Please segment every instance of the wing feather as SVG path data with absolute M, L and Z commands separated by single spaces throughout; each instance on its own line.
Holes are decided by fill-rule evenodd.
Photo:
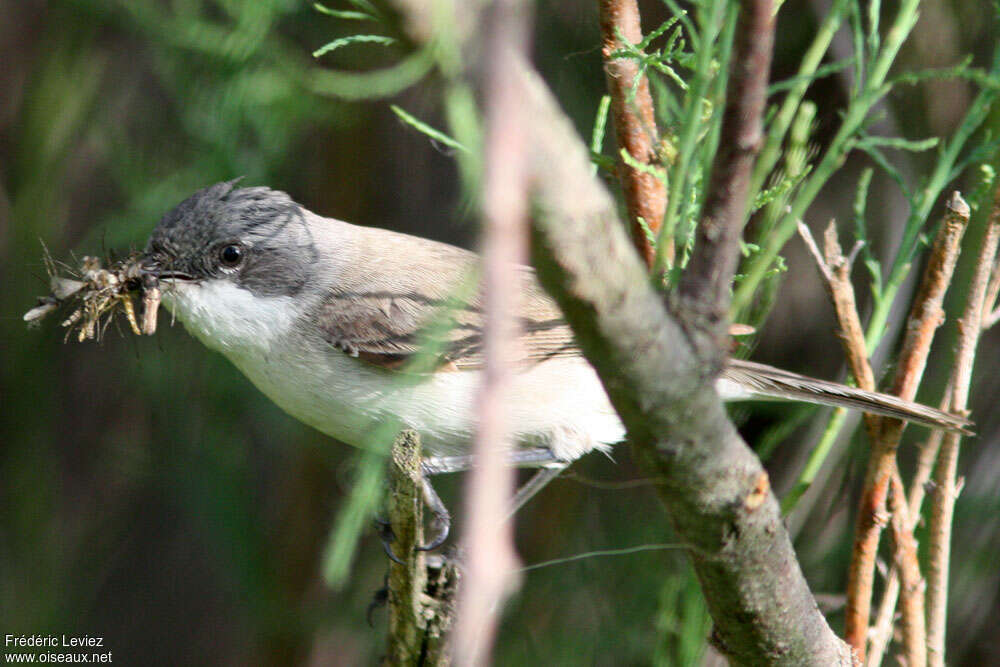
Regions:
M 313 315 L 328 342 L 333 346 L 368 363 L 397 370 L 417 354 L 423 340 L 440 350 L 435 364 L 438 370 L 472 370 L 482 368 L 484 317 L 481 291 L 474 290 L 466 300 L 456 298 L 464 283 L 476 275 L 478 257 L 473 253 L 440 243 L 371 228 L 358 228 L 364 241 L 355 266 L 370 266 L 353 280 L 342 280 L 327 295 Z M 521 328 L 521 364 L 539 363 L 555 357 L 580 356 L 571 331 L 554 302 L 543 292 L 531 267 L 518 267 L 522 290 L 519 313 Z M 392 262 L 380 262 L 366 252 L 377 245 L 381 252 L 389 251 L 395 254 Z

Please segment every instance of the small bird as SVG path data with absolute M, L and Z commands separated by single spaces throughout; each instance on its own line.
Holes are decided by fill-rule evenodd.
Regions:
M 199 341 L 223 354 L 267 396 L 293 417 L 347 444 L 363 446 L 374 425 L 390 419 L 420 434 L 425 453 L 425 474 L 464 471 L 473 464 L 469 452 L 476 421 L 474 402 L 483 366 L 483 301 L 475 286 L 478 257 L 474 253 L 439 242 L 322 217 L 295 203 L 287 194 L 264 187 L 239 187 L 231 180 L 202 189 L 168 212 L 154 229 L 144 253 L 143 266 L 163 284 L 163 304 Z M 540 469 L 514 498 L 512 512 L 574 460 L 593 450 L 606 451 L 627 435 L 594 370 L 583 357 L 556 304 L 542 290 L 531 267 L 520 267 L 519 350 L 507 408 L 514 447 L 508 454 L 510 464 Z M 969 423 L 961 417 L 886 395 L 802 376 L 761 364 L 731 358 L 715 384 L 722 399 L 773 398 L 853 408 L 950 430 L 961 430 Z M 447 511 L 427 483 L 424 491 L 439 523 L 439 535 L 428 548 L 441 543 L 447 533 Z M 429 363 L 420 364 L 422 343 L 428 340 L 435 351 Z

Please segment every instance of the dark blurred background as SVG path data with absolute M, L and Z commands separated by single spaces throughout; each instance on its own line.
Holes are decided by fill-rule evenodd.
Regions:
M 384 611 L 368 627 L 364 614 L 388 567 L 374 534 L 365 536 L 348 586 L 330 591 L 320 577 L 320 560 L 336 509 L 351 486 L 354 452 L 285 416 L 223 359 L 164 321 L 156 337 L 140 339 L 112 328 L 100 344 L 68 342 L 54 320 L 29 332 L 20 317 L 48 289 L 41 243 L 58 259 L 140 247 L 161 215 L 197 188 L 234 177 L 284 190 L 317 213 L 473 246 L 476 222 L 463 206 L 454 158 L 396 119 L 385 100 L 348 101 L 331 94 L 337 71 L 369 70 L 399 61 L 404 52 L 361 46 L 315 61 L 310 52 L 334 38 L 364 29 L 320 14 L 303 0 L 0 0 L 0 444 L 0 633 L 85 633 L 103 637 L 117 664 L 372 664 L 382 653 Z M 710 625 L 682 552 L 663 550 L 575 561 L 528 572 L 507 611 L 496 651 L 497 664 L 697 664 Z M 996 619 L 1000 606 L 1000 437 L 994 404 L 999 388 L 996 332 L 984 338 L 973 392 L 979 437 L 965 446 L 961 464 L 966 479 L 956 522 L 948 657 L 953 664 L 1000 664 Z M 517 547 L 525 564 L 596 550 L 673 541 L 648 484 L 603 488 L 578 477 L 623 483 L 639 477 L 623 447 L 612 460 L 594 454 L 572 468 L 576 476 L 555 482 L 519 516 Z M 807 577 L 839 629 L 857 487 L 864 470 L 864 443 L 846 437 L 790 521 Z M 813 268 L 795 241 L 788 246 L 789 274 L 754 358 L 829 379 L 843 372 L 830 309 Z M 594 2 L 540 2 L 536 23 L 536 55 L 539 66 L 586 137 L 604 86 Z M 907 68 L 953 65 L 970 52 L 981 65 L 997 38 L 982 0 L 928 0 L 900 62 Z M 973 89 L 966 82 L 934 82 L 899 90 L 881 108 L 877 130 L 914 137 L 946 135 L 959 121 Z M 774 79 L 791 76 L 827 1 L 788 0 L 780 15 Z M 907 211 L 888 178 L 876 175 L 868 207 L 877 253 L 890 253 Z M 807 425 L 780 441 L 767 463 L 781 493 L 793 482 L 818 431 Z M 808 216 L 813 225 L 848 217 L 857 173 L 869 162 L 859 157 L 827 189 Z M 432 77 L 390 100 L 435 126 L 443 127 L 439 83 Z M 835 129 L 848 82 L 840 75 L 816 84 L 819 143 Z M 736 409 L 748 438 L 757 439 L 788 412 L 778 405 Z M 937 404 L 955 333 L 943 328 L 923 400 Z M 902 154 L 900 167 L 918 183 L 928 158 Z M 667 16 L 660 2 L 642 2 L 647 30 Z M 851 53 L 844 34 L 834 57 Z M 444 484 L 454 506 L 459 482 Z M 912 463 L 913 447 L 902 450 L 904 468 Z

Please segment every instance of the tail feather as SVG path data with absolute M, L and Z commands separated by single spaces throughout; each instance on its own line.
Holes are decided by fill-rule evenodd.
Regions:
M 753 362 L 731 359 L 719 378 L 736 385 L 751 396 L 800 401 L 836 407 L 850 408 L 943 429 L 960 432 L 971 435 L 969 427 L 973 424 L 965 418 L 886 394 L 866 391 L 838 383 L 815 379 Z

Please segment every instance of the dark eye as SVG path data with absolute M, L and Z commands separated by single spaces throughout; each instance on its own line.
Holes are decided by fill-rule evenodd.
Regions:
M 235 267 L 241 263 L 244 255 L 244 250 L 239 244 L 230 244 L 230 245 L 223 246 L 219 252 L 219 258 L 222 265 L 230 268 Z

